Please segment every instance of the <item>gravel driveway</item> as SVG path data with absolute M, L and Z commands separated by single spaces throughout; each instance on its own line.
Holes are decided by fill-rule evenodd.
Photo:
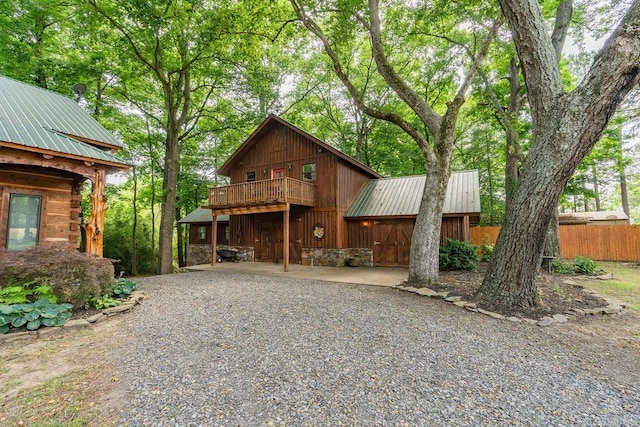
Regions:
M 139 279 L 138 284 L 149 294 L 143 305 L 126 318 L 122 349 L 116 357 L 127 396 L 119 422 L 124 425 L 183 426 L 231 425 L 235 426 L 400 425 L 530 425 L 537 426 L 584 425 L 625 426 L 640 425 L 640 386 L 634 383 L 621 385 L 598 370 L 589 369 L 570 347 L 561 344 L 535 326 L 513 324 L 470 313 L 448 304 L 393 289 L 251 275 L 199 272 Z

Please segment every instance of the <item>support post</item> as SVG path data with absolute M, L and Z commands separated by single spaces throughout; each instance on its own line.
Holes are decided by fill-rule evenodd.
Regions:
M 217 262 L 216 246 L 217 244 L 217 216 L 212 209 L 212 219 L 211 242 L 211 266 L 215 266 Z
M 86 243 L 86 253 L 93 255 L 99 258 L 103 258 L 103 236 L 105 216 L 108 206 L 106 200 L 105 190 L 106 182 L 106 175 L 105 170 L 100 170 L 96 169 L 92 185 L 92 191 L 90 198 L 92 207 L 90 216 L 88 222 L 84 224 Z
M 283 246 L 284 268 L 285 272 L 289 271 L 289 256 L 290 234 L 290 205 L 288 202 L 286 205 L 286 209 L 283 213 L 284 220 L 283 229 Z

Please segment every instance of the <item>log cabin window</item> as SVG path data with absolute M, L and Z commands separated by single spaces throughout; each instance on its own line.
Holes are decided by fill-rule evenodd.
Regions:
M 30 248 L 37 244 L 39 236 L 42 200 L 42 196 L 37 196 L 18 194 L 10 194 L 8 222 L 6 241 L 6 249 L 11 250 L 22 250 Z
M 251 171 L 246 173 L 246 182 L 255 182 L 256 180 L 256 173 L 255 171 Z
M 199 226 L 197 231 L 197 236 L 199 241 L 205 241 L 206 239 L 206 226 Z
M 302 175 L 303 181 L 315 181 L 316 179 L 316 165 L 315 163 L 311 163 L 309 164 L 304 164 L 302 168 Z

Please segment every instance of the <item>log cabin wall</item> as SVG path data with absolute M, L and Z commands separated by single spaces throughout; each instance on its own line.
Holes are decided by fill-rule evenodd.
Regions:
M 191 223 L 189 226 L 189 244 L 196 244 L 211 245 L 211 235 L 212 223 Z M 225 221 L 223 222 L 218 222 L 217 227 L 216 240 L 219 245 L 230 245 L 229 240 L 226 233 L 229 223 Z M 200 227 L 205 227 L 205 238 L 201 240 L 199 231 Z
M 55 172 L 47 169 L 14 166 L 3 168 L 0 172 L 0 241 L 0 248 L 6 248 L 9 201 L 11 194 L 20 194 L 38 196 L 42 196 L 42 202 L 40 216 L 40 228 L 38 238 L 38 244 L 56 244 L 67 243 L 74 247 L 79 247 L 81 212 L 81 195 L 74 190 L 78 178 L 67 173 L 59 171 Z

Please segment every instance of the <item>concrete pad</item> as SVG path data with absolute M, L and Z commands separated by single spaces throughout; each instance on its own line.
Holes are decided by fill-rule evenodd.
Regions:
M 186 267 L 187 270 L 196 271 L 211 271 L 241 273 L 306 279 L 377 286 L 394 287 L 402 283 L 408 276 L 408 268 L 370 267 L 341 267 L 305 266 L 297 264 L 290 264 L 288 272 L 283 271 L 283 265 L 267 262 L 249 262 L 227 263 L 223 262 L 212 266 L 208 264 Z

